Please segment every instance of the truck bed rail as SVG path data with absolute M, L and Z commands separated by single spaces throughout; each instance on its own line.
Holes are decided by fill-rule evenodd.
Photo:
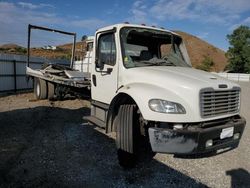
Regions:
M 82 73 L 78 71 L 70 71 L 72 72 L 76 72 L 77 74 L 77 76 L 71 76 L 70 78 L 66 76 L 65 72 L 67 72 L 67 70 L 60 71 L 62 72 L 60 73 L 64 72 L 64 74 L 58 75 L 59 74 L 54 74 L 44 69 L 40 70 L 41 69 L 37 70 L 31 69 L 30 67 L 26 67 L 26 74 L 29 76 L 40 78 L 48 81 L 51 82 L 64 85 L 69 86 L 80 88 L 90 87 L 90 77 L 88 73 Z M 49 70 L 53 70 L 52 68 Z

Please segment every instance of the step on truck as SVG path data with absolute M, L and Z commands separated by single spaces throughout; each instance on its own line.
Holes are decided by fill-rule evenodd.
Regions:
M 188 54 L 181 36 L 171 31 L 160 28 L 125 23 L 105 27 L 97 30 L 93 39 L 89 77 L 91 94 L 91 115 L 87 117 L 88 121 L 105 129 L 107 133 L 116 132 L 116 144 L 119 163 L 123 166 L 133 166 L 142 152 L 148 147 L 154 152 L 184 155 L 189 155 L 219 151 L 229 150 L 237 147 L 242 136 L 246 122 L 244 118 L 240 116 L 240 97 L 241 89 L 238 84 L 210 73 L 192 68 Z M 39 80 L 49 81 L 53 85 L 57 84 L 50 80 L 45 79 L 44 75 L 39 77 Z M 26 73 L 36 78 L 35 74 Z

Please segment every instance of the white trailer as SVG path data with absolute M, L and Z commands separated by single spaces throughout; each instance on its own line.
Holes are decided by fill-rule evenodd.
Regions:
M 182 39 L 178 34 L 168 30 L 140 25 L 126 24 L 118 24 L 98 29 L 93 40 L 93 51 L 91 55 L 90 76 L 91 90 L 91 116 L 87 120 L 105 129 L 107 133 L 112 132 L 116 133 L 117 152 L 119 161 L 122 166 L 133 166 L 137 160 L 142 148 L 149 146 L 153 152 L 169 153 L 183 155 L 205 153 L 222 149 L 232 149 L 237 147 L 243 133 L 246 122 L 240 115 L 240 94 L 241 90 L 239 85 L 226 79 L 191 67 L 189 57 Z M 27 75 L 36 76 L 28 71 Z M 47 81 L 42 76 L 38 78 Z
M 86 45 L 86 52 L 83 59 L 82 60 L 78 60 L 73 62 L 73 69 L 77 70 L 81 72 L 90 73 L 91 64 L 93 52 L 93 47 L 94 37 L 92 36 L 88 37 L 87 37 L 86 41 L 85 39 Z

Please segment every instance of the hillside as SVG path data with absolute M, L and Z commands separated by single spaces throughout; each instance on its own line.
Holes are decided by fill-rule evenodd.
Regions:
M 9 43 L 7 44 L 1 45 L 0 48 L 7 49 L 17 48 L 21 48 L 21 46 L 15 44 Z
M 217 71 L 215 72 L 223 71 L 227 63 L 227 59 L 225 56 L 225 52 L 218 48 L 197 37 L 187 33 L 179 31 L 174 31 L 177 33 L 182 36 L 186 45 L 189 56 L 192 63 L 192 66 L 196 68 L 197 66 L 201 64 L 204 59 L 204 55 L 209 57 L 213 60 L 214 64 L 214 65 L 211 70 L 212 71 Z M 32 48 L 31 51 L 31 55 L 33 56 L 48 57 L 46 58 L 70 59 L 71 55 L 72 42 L 67 44 L 65 44 L 57 46 L 56 50 L 50 50 L 38 48 Z M 9 53 L 22 54 L 26 54 L 26 48 L 13 44 L 8 44 L 0 46 L 0 53 Z M 77 42 L 76 45 L 76 54 L 75 52 L 76 59 L 81 59 L 86 44 L 82 42 Z
M 72 48 L 72 43 L 68 43 L 70 44 L 57 45 L 55 50 L 51 50 L 38 48 L 31 48 L 31 55 L 33 56 L 44 57 L 54 59 L 69 59 L 71 58 Z M 83 54 L 82 51 L 84 48 L 85 44 L 82 42 L 78 42 L 76 43 L 75 58 L 76 56 L 78 60 L 80 55 L 81 57 L 82 55 L 80 54 Z
M 54 59 L 69 59 L 71 58 L 72 48 L 72 43 L 68 43 L 70 44 L 65 44 L 57 46 L 55 50 L 52 50 L 40 48 L 31 48 L 31 56 L 44 57 Z M 21 46 L 14 44 L 3 44 L 5 45 L 0 45 L 0 53 L 8 53 L 13 54 L 24 55 L 27 53 L 27 49 Z M 75 55 L 77 57 L 81 56 L 83 48 L 84 50 L 85 48 L 85 43 L 81 42 L 77 42 L 76 44 L 76 48 Z
M 228 62 L 227 58 L 225 56 L 225 52 L 222 50 L 216 47 L 197 37 L 187 33 L 179 31 L 174 31 L 177 33 L 183 37 L 181 38 L 183 38 L 193 67 L 196 67 L 201 64 L 204 59 L 204 56 L 208 56 L 209 57 L 213 60 L 214 64 L 213 68 L 212 66 L 212 71 L 219 72 L 219 71 L 223 71 L 225 67 Z
M 5 53 L 20 54 L 26 54 L 27 50 L 26 52 L 26 48 L 23 47 L 15 44 L 10 43 L 8 44 L 0 45 L 0 53 Z

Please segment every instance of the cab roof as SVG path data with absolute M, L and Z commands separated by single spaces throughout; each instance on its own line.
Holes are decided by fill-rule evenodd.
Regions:
M 162 28 L 161 28 L 150 26 L 135 24 L 119 23 L 120 24 L 116 24 L 108 26 L 98 29 L 97 30 L 96 32 L 100 32 L 113 29 L 115 27 L 119 30 L 124 27 L 134 27 L 139 28 L 150 29 L 154 30 L 167 32 L 175 35 L 180 36 L 180 35 L 172 31 Z

